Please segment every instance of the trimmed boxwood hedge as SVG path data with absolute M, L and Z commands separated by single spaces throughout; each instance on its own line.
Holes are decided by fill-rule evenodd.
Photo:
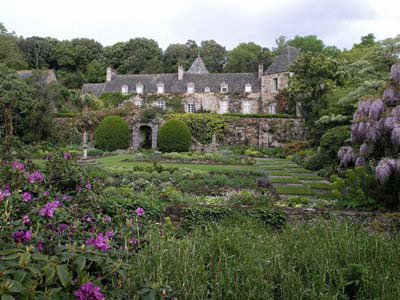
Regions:
M 192 140 L 192 136 L 190 131 L 187 125 L 183 121 L 177 120 L 168 120 L 164 125 L 160 127 L 158 135 L 158 142 L 159 150 L 163 152 L 188 152 L 190 148 Z
M 96 147 L 102 150 L 107 151 L 114 151 L 118 149 L 125 149 L 129 147 L 130 141 L 130 131 L 127 122 L 122 118 L 118 116 L 108 116 L 101 122 L 96 130 Z

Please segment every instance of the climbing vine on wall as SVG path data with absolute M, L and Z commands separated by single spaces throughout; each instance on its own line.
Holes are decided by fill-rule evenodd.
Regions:
M 170 110 L 174 112 L 184 112 L 183 99 L 186 97 L 179 94 L 160 95 L 150 94 L 149 95 L 145 95 L 143 98 L 146 105 L 150 105 L 150 106 L 156 101 L 161 100 L 165 101 L 166 106 L 168 110 Z

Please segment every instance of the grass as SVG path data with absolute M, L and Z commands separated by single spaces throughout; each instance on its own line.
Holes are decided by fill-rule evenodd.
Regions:
M 276 191 L 280 194 L 291 195 L 313 195 L 316 193 L 309 188 L 301 186 L 277 186 L 275 187 Z
M 294 174 L 292 175 L 301 180 L 323 180 L 325 179 L 321 177 L 316 175 L 300 175 Z
M 397 299 L 400 292 L 400 274 L 398 262 L 400 261 L 400 237 L 389 239 L 369 234 L 356 226 L 345 223 L 315 224 L 290 226 L 278 232 L 270 230 L 257 221 L 239 219 L 228 220 L 216 225 L 210 225 L 195 229 L 192 233 L 177 239 L 170 237 L 170 232 L 161 237 L 157 231 L 148 236 L 148 244 L 136 255 L 132 256 L 132 268 L 129 277 L 135 291 L 140 289 L 146 281 L 155 284 L 169 284 L 176 292 L 176 298 L 184 300 L 195 300 L 280 299 L 284 300 L 295 299 L 371 299 L 390 300 Z M 132 299 L 138 299 L 137 293 L 132 293 Z
M 299 167 L 299 168 L 292 169 L 290 168 L 286 168 L 287 171 L 291 173 L 312 173 L 312 171 Z
M 269 174 L 267 175 L 274 176 L 292 176 L 291 173 L 290 173 L 286 171 L 281 171 L 275 170 L 277 171 L 270 171 L 266 172 Z
M 309 187 L 313 189 L 329 190 L 334 189 L 333 185 L 329 183 L 307 183 L 309 184 L 304 184 L 304 185 Z
M 300 183 L 302 182 L 297 179 L 298 178 L 293 178 L 294 177 L 290 178 L 270 178 L 272 183 Z

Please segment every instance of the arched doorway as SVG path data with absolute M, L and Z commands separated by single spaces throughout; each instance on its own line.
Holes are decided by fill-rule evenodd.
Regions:
M 142 149 L 151 149 L 152 147 L 152 129 L 150 126 L 146 125 L 143 125 L 139 127 L 139 147 Z

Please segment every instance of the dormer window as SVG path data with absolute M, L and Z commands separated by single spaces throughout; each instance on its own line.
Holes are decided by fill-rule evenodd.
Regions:
M 221 84 L 221 92 L 223 93 L 227 93 L 228 91 L 228 84 L 224 82 L 224 83 Z
M 139 83 L 136 85 L 136 93 L 139 94 L 143 94 L 143 90 L 144 90 L 143 84 Z
M 135 99 L 134 103 L 136 107 L 140 108 L 143 107 L 143 100 L 141 99 Z
M 121 89 L 121 93 L 124 95 L 127 95 L 128 93 L 128 86 L 127 85 L 123 85 Z
M 162 94 L 160 93 L 164 93 L 164 87 L 165 87 L 163 83 L 158 83 L 157 86 L 157 93 Z
M 205 93 L 209 93 L 210 91 L 210 87 L 205 87 L 204 91 Z
M 165 110 L 165 101 L 163 100 L 159 100 L 156 102 L 156 106 L 162 110 Z
M 273 78 L 272 83 L 272 91 L 278 91 L 278 78 Z
M 247 93 L 251 93 L 252 92 L 252 88 L 251 84 L 246 84 L 245 87 L 245 92 Z
M 187 93 L 194 93 L 195 89 L 195 87 L 194 83 L 188 83 L 187 86 Z

